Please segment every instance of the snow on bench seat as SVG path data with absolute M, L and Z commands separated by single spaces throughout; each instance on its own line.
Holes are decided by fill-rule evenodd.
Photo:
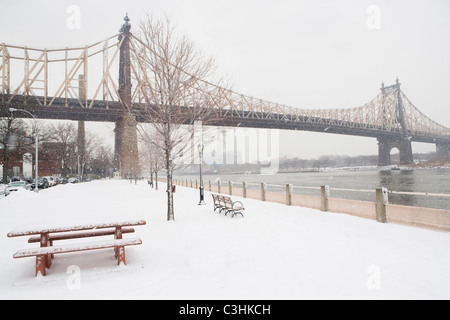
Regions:
M 71 231 L 79 231 L 95 229 L 103 229 L 108 228 L 134 226 L 143 225 L 147 224 L 145 220 L 139 217 L 132 218 L 113 218 L 97 220 L 97 219 L 89 221 L 81 220 L 77 220 L 61 222 L 56 222 L 52 224 L 47 223 L 28 225 L 23 225 L 16 228 L 7 234 L 8 237 L 14 237 L 32 235 L 47 233 L 53 233 Z
M 117 239 L 101 241 L 93 242 L 86 242 L 82 243 L 47 247 L 43 247 L 27 249 L 23 249 L 16 252 L 13 256 L 15 258 L 19 258 L 37 256 L 52 254 L 65 253 L 90 250 L 111 248 L 116 247 L 121 247 L 133 245 L 138 245 L 142 244 L 142 240 L 139 238 L 133 238 L 129 239 Z
M 49 235 L 48 240 L 52 242 L 52 241 L 61 240 L 65 240 L 81 238 L 93 237 L 102 236 L 113 235 L 115 234 L 115 230 L 105 230 L 101 231 L 74 232 L 66 233 L 62 233 Z M 29 238 L 28 243 L 36 243 L 40 242 L 40 236 L 35 236 L 37 237 L 33 237 Z M 121 232 L 122 234 L 135 232 L 135 228 L 123 228 Z

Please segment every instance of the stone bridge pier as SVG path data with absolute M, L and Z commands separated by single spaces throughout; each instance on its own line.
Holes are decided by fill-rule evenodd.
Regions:
M 410 139 L 406 138 L 378 138 L 378 166 L 386 166 L 391 165 L 391 156 L 390 154 L 393 148 L 397 148 L 399 150 L 400 158 L 400 164 L 409 164 L 413 163 L 413 156 L 411 143 Z
M 129 22 L 128 14 L 124 19 L 125 23 L 121 26 L 119 38 L 122 42 L 120 49 L 119 78 L 119 85 L 118 92 L 121 99 L 123 110 L 128 110 L 121 115 L 115 124 L 115 167 L 120 171 L 123 178 L 137 177 L 140 175 L 138 151 L 137 132 L 137 122 L 135 116 L 128 111 L 132 109 L 132 94 L 131 71 L 130 38 L 131 34 L 130 32 L 131 26 Z
M 125 178 L 136 177 L 139 175 L 138 140 L 137 142 L 137 122 L 135 118 L 132 114 L 125 114 L 116 121 L 114 132 L 115 132 L 115 167 L 121 171 L 121 176 Z

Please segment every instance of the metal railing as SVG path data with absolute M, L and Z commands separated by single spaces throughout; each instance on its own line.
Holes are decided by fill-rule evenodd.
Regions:
M 289 200 L 292 196 L 295 189 L 300 190 L 321 190 L 321 195 L 322 201 L 324 204 L 331 195 L 331 191 L 344 192 L 376 193 L 379 190 L 384 190 L 384 201 L 387 205 L 389 202 L 389 195 L 401 195 L 418 196 L 431 197 L 450 198 L 450 194 L 429 192 L 414 192 L 389 190 L 385 188 L 365 189 L 345 188 L 331 187 L 327 185 L 321 186 L 301 186 L 289 184 L 284 185 L 268 183 L 248 182 L 235 182 L 231 181 L 225 182 L 218 180 L 214 182 L 210 180 L 205 184 L 205 189 L 211 191 L 213 185 L 216 187 L 219 193 L 233 194 L 233 189 L 236 186 L 242 190 L 242 194 L 244 198 L 247 196 L 247 190 L 261 190 L 261 200 L 265 200 L 265 193 L 268 191 L 286 193 L 286 204 L 290 205 Z M 176 179 L 176 183 L 180 185 L 195 188 L 199 188 L 199 183 L 197 179 L 180 179 Z M 270 187 L 273 190 L 269 190 Z

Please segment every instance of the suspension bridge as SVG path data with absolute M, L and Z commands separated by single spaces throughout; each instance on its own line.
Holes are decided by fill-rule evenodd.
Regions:
M 34 114 L 36 118 L 81 121 L 100 121 L 115 122 L 115 159 L 117 167 L 121 166 L 124 174 L 131 175 L 138 162 L 138 150 L 136 128 L 137 122 L 151 122 L 148 110 L 156 110 L 161 104 L 161 94 L 149 77 L 149 69 L 143 58 L 145 52 L 154 53 L 152 48 L 130 32 L 131 26 L 127 16 L 118 34 L 96 43 L 79 48 L 41 49 L 10 45 L 2 43 L 0 47 L 1 58 L 0 73 L 0 117 L 10 116 L 9 108 L 24 109 Z M 411 142 L 435 143 L 438 158 L 448 158 L 450 150 L 450 129 L 432 120 L 415 107 L 403 92 L 398 78 L 394 84 L 386 86 L 382 83 L 381 89 L 374 98 L 362 106 L 351 108 L 329 109 L 306 109 L 293 107 L 248 96 L 189 74 L 183 70 L 178 70 L 189 78 L 189 88 L 171 102 L 173 114 L 182 115 L 178 119 L 187 125 L 193 122 L 201 110 L 205 124 L 213 126 L 261 128 L 310 131 L 377 138 L 378 142 L 379 166 L 390 165 L 390 153 L 393 148 L 399 149 L 401 164 L 413 163 Z M 21 117 L 30 117 L 26 112 Z

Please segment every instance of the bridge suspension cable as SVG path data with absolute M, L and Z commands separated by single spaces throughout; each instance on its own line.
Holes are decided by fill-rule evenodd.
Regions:
M 185 74 L 185 78 L 189 83 L 188 89 L 178 96 L 175 103 L 187 110 L 198 108 L 206 108 L 211 115 L 217 118 L 240 119 L 253 119 L 259 123 L 270 122 L 281 124 L 301 124 L 308 128 L 312 126 L 319 126 L 323 132 L 327 132 L 362 135 L 363 130 L 370 136 L 376 136 L 380 133 L 410 135 L 412 139 L 430 142 L 434 139 L 450 142 L 450 130 L 427 117 L 417 108 L 411 102 L 397 85 L 383 87 L 374 99 L 359 107 L 335 109 L 305 109 L 284 105 L 238 93 L 224 85 L 215 83 L 188 73 L 160 55 L 137 36 L 130 35 L 131 67 L 133 85 L 132 100 L 133 110 L 161 104 L 160 95 L 151 80 L 151 71 L 144 61 L 149 54 L 168 63 L 177 71 Z M 1 103 L 6 106 L 14 101 L 32 101 L 41 107 L 51 108 L 56 102 L 68 107 L 71 99 L 76 101 L 80 108 L 89 109 L 97 108 L 99 104 L 107 110 L 113 102 L 121 103 L 117 79 L 111 72 L 113 66 L 118 64 L 118 54 L 124 38 L 117 34 L 102 41 L 83 47 L 56 49 L 39 49 L 13 45 L 1 44 L 1 63 L 0 67 Z

